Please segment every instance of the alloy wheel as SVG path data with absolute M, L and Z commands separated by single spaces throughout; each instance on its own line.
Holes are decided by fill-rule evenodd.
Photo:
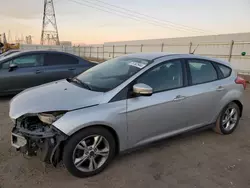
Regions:
M 108 159 L 110 147 L 108 142 L 103 136 L 97 135 L 93 135 L 86 137 L 79 142 L 76 146 L 73 153 L 73 162 L 76 168 L 81 171 L 84 172 L 91 172 L 96 170 L 102 166 L 106 161 Z
M 237 109 L 236 109 L 233 107 L 229 107 L 225 112 L 222 119 L 222 127 L 223 127 L 225 131 L 229 131 L 233 129 L 236 126 L 238 118 L 238 113 Z

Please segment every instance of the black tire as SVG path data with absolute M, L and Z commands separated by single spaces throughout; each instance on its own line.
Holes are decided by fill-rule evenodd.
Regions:
M 213 130 L 217 133 L 224 135 L 232 134 L 231 133 L 235 130 L 238 125 L 240 118 L 240 111 L 239 107 L 236 103 L 232 102 L 230 103 L 223 109 L 219 115 L 218 119 L 217 119 L 215 128 Z M 228 130 L 225 129 L 222 122 L 223 120 L 223 116 L 224 116 L 226 112 L 229 108 L 233 108 L 236 109 L 237 116 L 237 120 L 236 123 L 232 129 Z
M 102 127 L 97 126 L 95 127 L 91 127 L 81 130 L 72 136 L 67 142 L 64 147 L 63 156 L 63 162 L 68 171 L 74 176 L 81 178 L 83 178 L 96 175 L 97 174 L 104 170 L 114 157 L 116 152 L 115 149 L 116 149 L 116 145 L 115 140 L 112 134 L 106 129 Z M 109 154 L 104 164 L 95 170 L 90 172 L 84 172 L 76 168 L 74 164 L 73 157 L 73 155 L 75 148 L 80 141 L 91 135 L 99 135 L 103 137 L 108 141 L 109 145 Z

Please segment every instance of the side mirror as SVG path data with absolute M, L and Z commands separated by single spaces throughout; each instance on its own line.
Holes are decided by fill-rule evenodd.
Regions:
M 12 71 L 18 67 L 16 64 L 11 63 L 9 66 L 9 71 Z
M 153 89 L 149 86 L 145 84 L 141 83 L 137 83 L 139 84 L 135 84 L 133 87 L 133 92 L 138 95 L 147 96 L 151 96 L 153 92 Z

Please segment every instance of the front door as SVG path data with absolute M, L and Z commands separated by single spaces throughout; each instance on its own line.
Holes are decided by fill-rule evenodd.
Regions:
M 143 96 L 135 97 L 128 99 L 127 104 L 127 112 L 128 132 L 130 144 L 131 147 L 137 146 L 162 138 L 166 137 L 170 134 L 177 132 L 187 126 L 188 112 L 188 107 L 185 101 L 185 92 L 187 88 L 185 88 L 183 72 L 184 65 L 181 60 L 170 60 L 172 61 L 165 62 L 155 66 L 145 73 L 140 76 L 136 81 L 136 83 L 143 83 L 148 85 L 153 88 L 153 96 Z
M 43 55 L 41 54 L 32 54 L 28 55 L 23 55 L 3 63 L 1 66 L 0 73 L 0 92 L 3 93 L 15 93 L 25 89 L 31 87 L 39 85 L 43 83 Z M 10 69 L 10 65 L 15 65 L 16 67 Z

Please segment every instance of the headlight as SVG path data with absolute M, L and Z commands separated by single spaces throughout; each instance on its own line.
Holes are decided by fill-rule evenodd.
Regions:
M 52 113 L 40 113 L 38 114 L 38 118 L 44 123 L 48 124 L 52 124 L 53 123 L 65 114 L 65 112 L 56 112 Z

